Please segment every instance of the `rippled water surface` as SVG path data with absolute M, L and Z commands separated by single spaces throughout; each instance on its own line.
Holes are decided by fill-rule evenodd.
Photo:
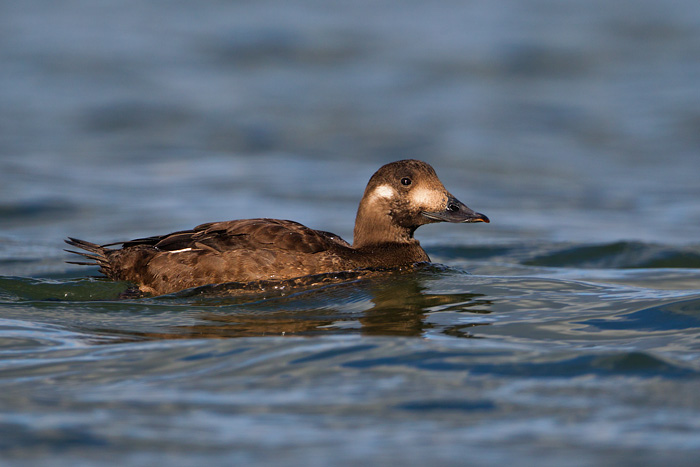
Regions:
M 30 0 L 0 5 L 0 464 L 5 465 L 359 465 L 695 465 L 700 455 L 700 58 L 700 11 L 692 1 L 376 2 L 70 2 Z M 67 235 L 103 243 L 186 229 L 207 221 L 254 217 L 288 218 L 351 239 L 355 210 L 368 178 L 381 164 L 406 157 L 430 161 L 448 189 L 469 206 L 490 216 L 492 224 L 424 226 L 416 234 L 435 263 L 384 274 L 345 274 L 341 283 L 321 278 L 309 284 L 232 295 L 232 286 L 205 287 L 160 297 L 124 296 L 129 284 L 103 280 L 94 268 L 69 265 L 62 241 Z

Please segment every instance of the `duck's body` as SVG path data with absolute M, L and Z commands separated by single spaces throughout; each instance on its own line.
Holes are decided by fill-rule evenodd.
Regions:
M 430 260 L 413 235 L 418 226 L 433 222 L 489 222 L 487 217 L 473 211 L 455 199 L 444 187 L 431 167 L 422 161 L 408 160 L 384 165 L 370 179 L 359 207 L 356 220 L 353 246 L 333 233 L 314 230 L 292 221 L 271 219 L 251 219 L 203 224 L 191 230 L 125 242 L 120 249 L 113 249 L 71 238 L 66 242 L 89 252 L 80 254 L 96 261 L 103 273 L 111 279 L 131 281 L 139 285 L 141 291 L 154 294 L 164 294 L 202 285 L 229 282 L 249 282 L 263 280 L 285 280 L 303 276 L 367 268 L 396 268 Z

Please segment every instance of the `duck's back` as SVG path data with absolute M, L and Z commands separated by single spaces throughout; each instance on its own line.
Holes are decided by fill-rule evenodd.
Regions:
M 261 280 L 288 279 L 311 274 L 354 269 L 358 266 L 352 259 L 353 250 L 350 245 L 341 238 L 328 232 L 314 230 L 292 221 L 269 219 L 248 219 L 204 224 L 190 230 L 125 242 L 120 250 L 107 250 L 110 271 L 104 271 L 114 278 L 148 285 L 143 290 L 160 294 L 212 283 L 235 282 L 247 282 Z

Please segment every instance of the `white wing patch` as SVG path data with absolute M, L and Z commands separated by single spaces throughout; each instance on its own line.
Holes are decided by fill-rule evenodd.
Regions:
M 184 252 L 191 251 L 194 249 L 192 248 L 184 248 L 184 249 L 169 251 L 166 253 L 171 253 L 171 254 Z

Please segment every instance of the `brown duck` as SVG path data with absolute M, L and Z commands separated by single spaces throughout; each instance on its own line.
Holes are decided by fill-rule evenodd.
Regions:
M 109 279 L 130 281 L 137 284 L 142 292 L 160 295 L 207 284 L 269 280 L 286 280 L 309 275 L 354 270 L 362 268 L 397 268 L 431 260 L 413 235 L 418 226 L 438 222 L 490 222 L 487 217 L 470 209 L 447 191 L 430 165 L 419 160 L 402 160 L 384 165 L 370 179 L 358 208 L 354 230 L 354 241 L 351 245 L 335 234 L 311 229 L 294 221 L 271 219 L 253 219 L 206 223 L 189 230 L 101 246 L 70 237 L 66 242 L 87 252 L 68 251 L 89 258 L 97 263 L 76 262 L 72 264 L 97 265 Z M 115 245 L 123 245 L 118 249 L 106 248 Z

